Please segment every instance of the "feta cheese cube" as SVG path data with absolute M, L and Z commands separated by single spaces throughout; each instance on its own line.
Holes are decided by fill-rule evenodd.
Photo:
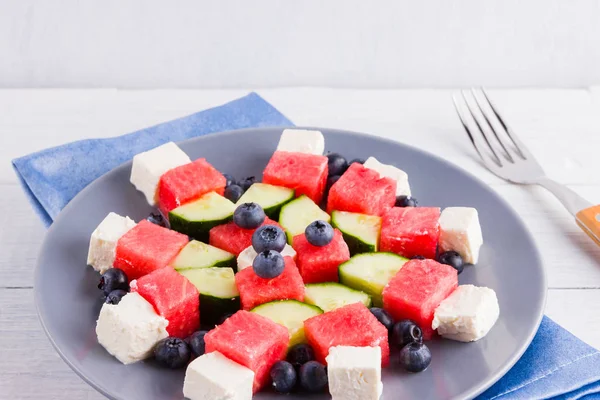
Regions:
M 134 156 L 130 180 L 133 185 L 146 196 L 147 202 L 151 205 L 156 205 L 156 195 L 160 178 L 163 174 L 172 169 L 191 162 L 190 158 L 173 142 L 169 142 L 148 151 L 140 153 Z
M 378 400 L 382 393 L 381 370 L 381 350 L 380 346 L 372 347 L 335 346 L 330 348 L 329 354 L 326 358 L 330 394 L 333 400 Z
M 466 263 L 476 264 L 478 261 L 480 248 L 483 243 L 481 228 L 479 222 L 477 209 L 468 207 L 448 207 L 442 211 L 439 222 L 440 226 L 440 241 L 439 243 L 441 251 L 448 251 L 452 250 L 458 252 Z
M 127 293 L 117 305 L 103 304 L 97 321 L 96 330 L 98 341 L 108 352 L 124 364 L 130 364 L 147 358 L 152 354 L 155 343 L 169 336 L 166 330 L 168 321 L 156 313 L 152 305 L 137 293 Z
M 411 195 L 411 192 L 408 180 L 408 176 L 407 173 L 397 167 L 379 162 L 375 157 L 370 157 L 364 162 L 364 167 L 371 169 L 379 173 L 381 177 L 387 177 L 397 182 L 396 192 L 396 196 L 404 195 L 409 196 Z
M 254 260 L 257 255 L 257 253 L 252 246 L 250 246 L 241 252 L 237 258 L 237 268 L 238 272 L 248 267 L 252 266 Z M 286 244 L 282 252 L 281 251 L 282 256 L 291 256 L 295 261 L 296 257 L 296 251 L 288 244 Z
M 465 342 L 475 341 L 484 337 L 496 322 L 499 316 L 499 306 L 496 294 L 492 289 L 485 287 L 479 287 L 472 285 L 460 285 L 454 292 L 439 305 L 435 311 L 432 326 L 441 336 L 450 339 Z
M 188 365 L 186 372 L 183 389 L 183 393 L 185 397 L 191 400 L 211 400 L 215 399 L 224 400 L 252 400 L 253 391 L 254 372 L 248 368 L 241 365 L 229 359 L 219 352 L 215 351 L 210 353 L 205 354 L 197 358 Z
M 117 242 L 123 235 L 137 224 L 128 217 L 124 217 L 112 212 L 110 212 L 92 233 L 90 240 L 88 253 L 87 264 L 92 266 L 95 270 L 102 274 L 107 270 L 112 268 L 115 258 Z
M 324 137 L 320 131 L 312 130 L 290 129 L 285 129 L 282 133 L 277 148 L 278 151 L 297 152 L 318 155 L 323 155 L 324 149 Z

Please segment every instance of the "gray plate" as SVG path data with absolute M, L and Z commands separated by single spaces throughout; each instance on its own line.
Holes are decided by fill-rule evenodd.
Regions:
M 397 165 L 409 174 L 412 191 L 422 206 L 472 206 L 478 208 L 485 241 L 479 265 L 465 269 L 459 278 L 461 284 L 471 283 L 491 287 L 497 292 L 501 311 L 500 318 L 487 337 L 475 343 L 467 344 L 444 340 L 436 340 L 429 343 L 433 357 L 432 365 L 423 373 L 407 374 L 394 367 L 384 370 L 384 399 L 427 399 L 472 398 L 494 383 L 517 361 L 532 339 L 541 320 L 545 301 L 546 283 L 541 261 L 532 238 L 515 212 L 487 186 L 460 169 L 435 156 L 395 142 L 371 136 L 328 129 L 323 129 L 328 150 L 339 152 L 350 158 L 374 156 L 383 162 Z M 71 368 L 92 386 L 112 399 L 181 399 L 184 371 L 171 371 L 160 368 L 150 361 L 124 366 L 106 352 L 96 341 L 95 322 L 102 304 L 97 287 L 98 274 L 85 264 L 90 233 L 110 210 L 139 220 L 145 218 L 152 210 L 129 182 L 131 163 L 126 163 L 95 181 L 73 199 L 61 213 L 48 231 L 39 258 L 35 276 L 35 299 L 41 321 L 54 347 Z M 261 176 L 261 172 L 275 148 L 281 129 L 252 129 L 206 136 L 180 143 L 182 148 L 191 158 L 206 157 L 216 168 L 239 177 L 251 175 Z M 257 394 L 256 399 L 285 398 L 272 393 Z M 285 396 L 289 400 L 300 399 L 307 396 Z M 324 399 L 329 397 L 323 395 L 310 398 Z

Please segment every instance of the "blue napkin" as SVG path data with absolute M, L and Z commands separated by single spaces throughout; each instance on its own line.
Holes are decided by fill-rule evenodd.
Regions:
M 13 165 L 35 209 L 47 225 L 51 225 L 53 219 L 68 202 L 81 190 L 95 179 L 120 164 L 132 158 L 135 154 L 157 146 L 168 141 L 178 141 L 210 133 L 250 127 L 271 126 L 292 126 L 291 122 L 257 94 L 252 93 L 244 97 L 221 106 L 116 138 L 85 140 L 46 150 L 14 160 Z M 533 399 L 555 397 L 561 399 L 600 398 L 600 353 L 575 337 L 545 316 L 531 345 L 520 360 L 502 379 L 481 395 L 477 399 Z

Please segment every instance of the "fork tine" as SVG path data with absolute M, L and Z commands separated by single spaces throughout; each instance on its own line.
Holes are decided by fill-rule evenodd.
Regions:
M 468 101 L 463 90 L 461 90 L 461 94 L 469 112 L 477 127 L 484 139 L 489 149 L 494 156 L 495 157 L 494 161 L 498 166 L 502 166 L 501 161 L 492 145 L 489 140 L 477 118 L 474 111 Z

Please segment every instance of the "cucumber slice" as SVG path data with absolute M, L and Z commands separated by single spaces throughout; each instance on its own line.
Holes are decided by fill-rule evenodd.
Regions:
M 198 290 L 200 294 L 200 313 L 202 325 L 208 327 L 214 327 L 225 314 L 234 313 L 240 309 L 240 299 L 238 290 L 235 281 L 234 272 L 232 268 L 226 268 L 213 267 L 209 268 L 191 269 L 179 270 L 178 272 L 187 278 Z
M 275 220 L 278 220 L 282 206 L 294 199 L 295 190 L 263 183 L 254 183 L 242 196 L 235 205 L 253 202 L 261 206 L 268 217 Z
M 332 211 L 332 225 L 341 231 L 344 239 L 350 250 L 350 254 L 353 255 L 360 253 L 374 252 L 378 251 L 378 247 L 382 218 L 378 216 L 374 216 L 363 214 L 339 211 Z
M 340 282 L 352 288 L 366 292 L 372 297 L 373 304 L 378 307 L 382 307 L 382 292 L 384 288 L 391 279 L 402 267 L 408 259 L 392 253 L 382 252 L 377 253 L 367 253 L 355 255 L 347 261 L 339 266 L 339 272 Z
M 306 195 L 302 195 L 282 207 L 280 215 L 279 222 L 286 232 L 288 238 L 288 242 L 292 244 L 293 237 L 304 232 L 307 226 L 314 221 L 321 220 L 329 222 L 331 217 L 309 198 Z
M 319 307 L 300 302 L 296 300 L 284 300 L 280 301 L 274 301 L 260 305 L 250 311 L 266 317 L 279 324 L 283 325 L 288 329 L 290 336 L 289 348 L 297 344 L 307 342 L 304 332 L 304 321 L 309 318 L 324 313 Z
M 335 282 L 325 282 L 327 283 L 307 284 L 305 292 L 305 302 L 317 306 L 326 312 L 342 307 L 346 305 L 359 302 L 368 307 L 371 307 L 371 297 L 367 294 L 363 292 Z
M 171 262 L 171 266 L 177 270 L 214 267 L 235 267 L 236 262 L 235 255 L 208 244 L 203 243 L 199 241 L 192 240 L 182 249 L 175 259 Z
M 209 230 L 215 226 L 231 221 L 236 205 L 224 197 L 214 192 L 211 192 L 204 195 L 197 200 L 178 207 L 169 212 L 169 218 L 171 229 L 195 238 L 195 239 L 207 241 Z

